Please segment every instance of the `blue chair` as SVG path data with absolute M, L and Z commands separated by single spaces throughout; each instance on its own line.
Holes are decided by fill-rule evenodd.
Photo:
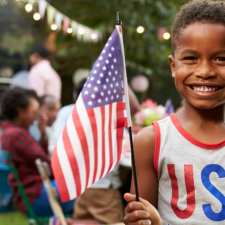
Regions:
M 6 212 L 12 210 L 12 191 L 8 183 L 8 175 L 10 172 L 10 168 L 8 164 L 8 153 L 5 151 L 0 149 L 0 213 L 2 212 Z

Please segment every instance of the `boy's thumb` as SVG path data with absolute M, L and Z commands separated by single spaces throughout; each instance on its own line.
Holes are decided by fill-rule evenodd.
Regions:
M 134 194 L 129 193 L 125 193 L 124 195 L 124 199 L 128 202 L 137 200 L 136 199 L 136 195 Z

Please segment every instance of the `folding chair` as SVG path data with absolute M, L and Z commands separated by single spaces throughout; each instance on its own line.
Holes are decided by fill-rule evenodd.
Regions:
M 56 191 L 51 185 L 50 178 L 49 179 L 50 174 L 50 170 L 47 164 L 39 159 L 36 159 L 36 165 L 40 174 L 46 191 L 48 196 L 49 202 L 50 204 L 55 217 L 59 220 L 61 225 L 66 225 L 67 223 L 64 214 L 60 205 L 58 201 Z
M 11 155 L 9 154 L 8 164 L 10 169 L 10 171 L 13 175 L 16 181 L 18 189 L 18 192 L 23 202 L 26 209 L 29 223 L 29 225 L 45 225 L 49 224 L 49 218 L 43 217 L 39 217 L 35 214 L 33 210 L 29 199 L 25 192 L 25 189 L 21 181 L 20 180 L 18 172 L 11 159 Z

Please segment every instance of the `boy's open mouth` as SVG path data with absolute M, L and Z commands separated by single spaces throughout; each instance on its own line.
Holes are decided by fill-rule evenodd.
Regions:
M 223 88 L 222 86 L 202 85 L 188 85 L 193 91 L 198 92 L 208 93 L 215 92 Z

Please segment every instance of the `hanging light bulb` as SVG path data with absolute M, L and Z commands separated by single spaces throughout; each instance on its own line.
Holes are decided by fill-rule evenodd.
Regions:
M 41 18 L 40 14 L 37 12 L 33 14 L 33 18 L 35 21 L 39 21 Z
M 72 27 L 68 27 L 67 30 L 67 31 L 68 34 L 72 34 L 73 32 L 73 31 Z
M 165 32 L 164 34 L 163 32 L 163 39 L 165 40 L 169 40 L 171 36 L 169 32 Z
M 139 26 L 136 28 L 136 32 L 139 33 L 139 34 L 144 33 L 145 29 L 143 26 Z
M 97 33 L 93 33 L 91 34 L 91 38 L 93 41 L 97 41 L 98 37 L 98 34 Z
M 33 5 L 31 3 L 27 3 L 25 6 L 25 10 L 28 14 L 29 13 L 33 10 Z
M 52 31 L 56 31 L 58 28 L 58 27 L 54 22 L 53 25 L 52 23 L 50 27 Z

